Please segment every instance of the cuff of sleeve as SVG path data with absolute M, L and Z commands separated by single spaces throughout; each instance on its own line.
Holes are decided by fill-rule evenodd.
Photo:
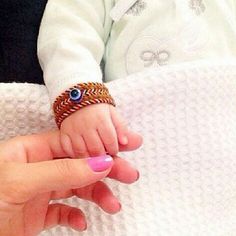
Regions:
M 102 83 L 102 74 L 100 70 L 100 69 L 96 71 L 89 71 L 89 73 L 78 72 L 78 71 L 67 73 L 62 73 L 67 75 L 63 76 L 60 76 L 54 79 L 50 79 L 45 80 L 45 83 L 48 90 L 50 99 L 52 105 L 58 96 L 59 96 L 69 88 L 70 88 L 79 83 L 87 83 L 91 82 L 98 83 Z

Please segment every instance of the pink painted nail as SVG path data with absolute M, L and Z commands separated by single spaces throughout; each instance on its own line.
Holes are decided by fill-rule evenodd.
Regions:
M 102 172 L 108 169 L 112 166 L 113 162 L 113 161 L 112 157 L 108 155 L 103 155 L 105 156 L 101 156 L 89 158 L 88 157 L 87 161 L 89 165 L 94 172 Z

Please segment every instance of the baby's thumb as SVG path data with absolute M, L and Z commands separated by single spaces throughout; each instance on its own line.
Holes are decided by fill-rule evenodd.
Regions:
M 7 201 L 14 201 L 14 203 L 23 203 L 34 197 L 38 194 L 59 190 L 66 190 L 86 186 L 98 181 L 105 177 L 109 172 L 113 164 L 113 159 L 109 156 L 101 156 L 99 157 L 80 159 L 63 159 L 26 164 L 12 163 L 4 163 L 8 166 L 7 175 L 2 175 L 8 178 L 1 181 L 4 186 L 5 193 L 5 197 L 10 199 L 4 199 Z

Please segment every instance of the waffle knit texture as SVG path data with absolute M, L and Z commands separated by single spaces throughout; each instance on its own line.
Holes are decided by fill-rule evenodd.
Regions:
M 89 236 L 213 236 L 236 236 L 236 107 L 236 62 L 228 63 L 215 62 L 211 63 L 198 62 L 194 64 L 190 63 L 177 66 L 164 67 L 156 70 L 147 70 L 123 80 L 117 80 L 107 84 L 111 93 L 116 100 L 118 109 L 128 121 L 130 128 L 143 135 L 144 141 L 142 148 L 134 152 L 122 154 L 140 170 L 140 179 L 137 183 L 128 186 L 109 180 L 113 190 L 123 204 L 122 212 L 111 217 L 92 204 L 72 198 L 65 202 L 83 209 L 88 219 L 89 224 L 88 229 L 85 233 L 78 233 L 63 227 L 57 227 L 40 235 L 45 236 L 74 236 L 78 235 Z M 0 138 L 5 139 L 20 134 L 34 133 L 55 128 L 55 125 L 46 88 L 40 85 L 22 84 L 1 84 L 0 89 L 1 118 L 0 123 Z

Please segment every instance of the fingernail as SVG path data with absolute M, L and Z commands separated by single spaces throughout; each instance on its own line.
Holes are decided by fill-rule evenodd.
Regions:
M 125 136 L 124 135 L 121 139 L 122 144 L 124 145 L 128 144 L 128 138 Z
M 84 229 L 83 227 L 82 231 L 86 231 L 87 229 L 87 223 L 85 221 Z
M 137 176 L 136 181 L 138 181 L 140 177 L 140 174 L 138 170 L 137 172 Z
M 119 204 L 119 210 L 120 212 L 122 207 L 121 203 L 117 203 Z
M 108 169 L 112 166 L 113 162 L 113 161 L 112 157 L 108 155 L 103 155 L 105 156 L 101 156 L 90 158 L 88 158 L 87 161 L 91 169 L 95 172 L 102 172 Z

